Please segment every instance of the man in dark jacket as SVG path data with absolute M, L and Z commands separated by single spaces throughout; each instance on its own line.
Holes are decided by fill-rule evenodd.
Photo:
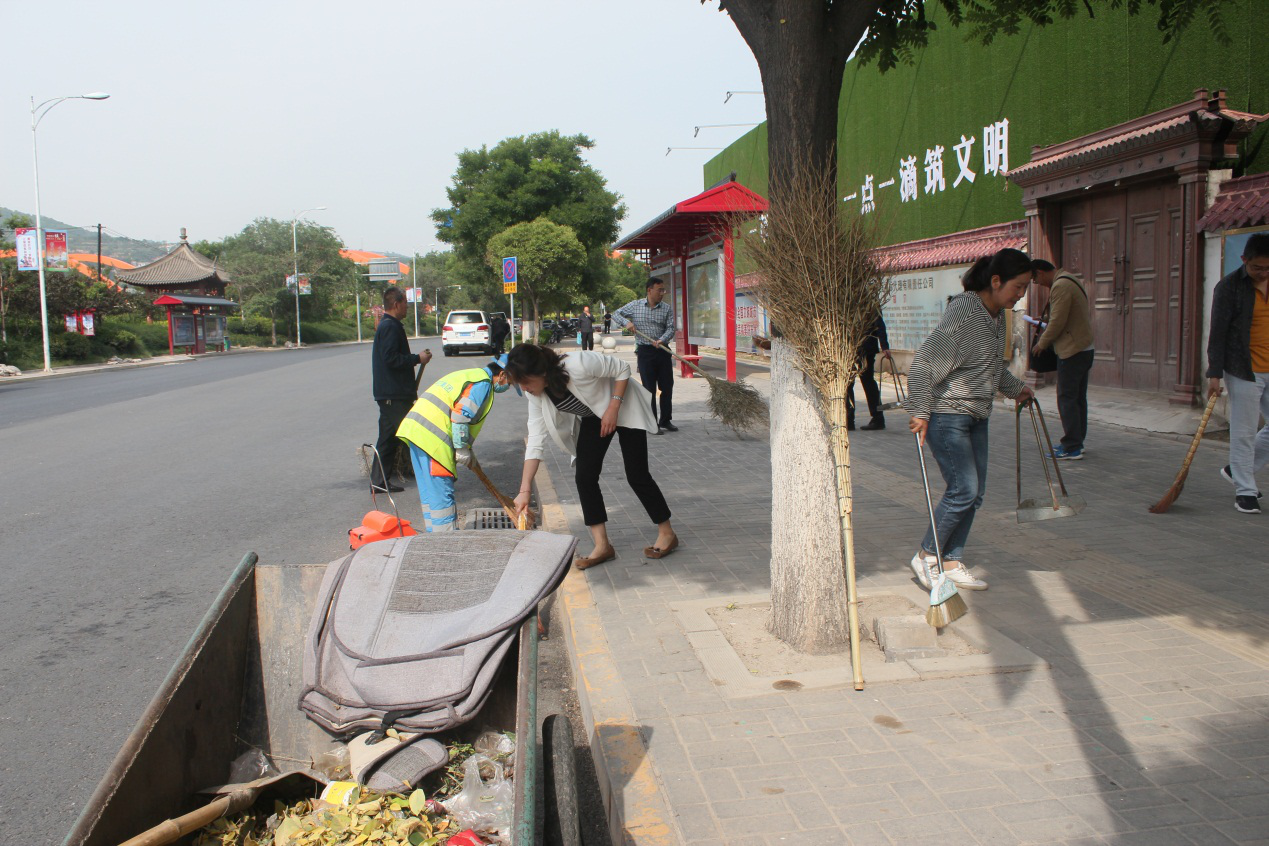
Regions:
M 1269 423 L 1257 430 L 1261 416 L 1269 420 L 1269 233 L 1258 233 L 1249 238 L 1242 254 L 1243 265 L 1218 282 L 1213 294 L 1208 349 L 1208 397 L 1220 394 L 1222 376 L 1229 394 L 1230 461 L 1221 471 L 1222 476 L 1236 487 L 1235 509 L 1244 513 L 1261 513 L 1255 473 L 1269 463 Z
M 511 331 L 511 326 L 505 315 L 500 312 L 494 313 L 490 322 L 490 341 L 494 355 L 501 355 L 504 351 L 504 344 Z
M 879 353 L 885 358 L 891 358 L 886 327 L 882 315 L 878 313 L 868 336 L 860 346 L 859 353 L 861 368 L 859 379 L 864 391 L 870 415 L 870 422 L 859 428 L 863 430 L 877 430 L 885 428 L 885 424 L 879 386 L 874 374 L 874 360 Z M 855 411 L 854 382 L 852 381 L 848 389 L 848 429 L 855 429 Z
M 398 452 L 402 447 L 395 434 L 417 397 L 417 383 L 414 366 L 420 365 L 420 374 L 432 357 L 430 349 L 416 355 L 411 351 L 402 320 L 408 308 L 404 292 L 395 286 L 388 286 L 383 293 L 384 314 L 377 327 L 372 347 L 372 388 L 374 398 L 379 407 L 379 432 L 376 447 L 384 466 L 374 463 L 371 479 L 372 484 L 397 493 L 405 489 L 391 479 L 398 466 Z
M 594 320 L 591 314 L 589 306 L 584 306 L 582 314 L 577 317 L 577 330 L 581 337 L 581 350 L 594 350 Z

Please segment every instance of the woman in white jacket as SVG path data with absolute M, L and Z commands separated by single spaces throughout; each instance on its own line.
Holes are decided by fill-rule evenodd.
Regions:
M 671 525 L 669 508 L 648 467 L 647 435 L 658 431 L 647 390 L 631 380 L 630 366 L 616 357 L 590 351 L 578 351 L 562 356 L 546 346 L 519 344 L 510 351 L 505 369 L 511 383 L 526 393 L 529 404 L 527 445 L 521 487 L 515 501 L 521 512 L 529 506 L 531 484 L 543 455 L 548 435 L 573 458 L 578 496 L 595 545 L 589 556 L 576 558 L 574 565 L 583 570 L 617 556 L 606 532 L 607 515 L 599 482 L 604 457 L 615 433 L 620 441 L 627 480 L 659 532 L 653 546 L 643 548 L 644 555 L 658 560 L 678 547 L 678 539 Z

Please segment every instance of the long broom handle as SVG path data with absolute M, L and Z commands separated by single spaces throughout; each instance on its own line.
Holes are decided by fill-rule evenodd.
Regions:
M 1181 468 L 1172 486 L 1182 483 L 1187 475 L 1191 463 L 1196 453 L 1220 393 L 1214 393 L 1209 399 L 1197 430 L 1186 455 Z
M 714 378 L 702 370 L 695 364 L 685 359 L 662 344 L 661 348 L 666 350 L 673 358 L 691 369 L 697 374 L 708 379 Z M 631 322 L 630 327 L 635 335 L 653 344 L 658 343 L 657 341 L 642 333 Z
M 501 492 L 497 488 L 483 471 L 478 462 L 474 460 L 469 467 L 495 498 L 515 525 L 519 528 L 527 528 L 527 523 L 516 510 L 514 501 Z
M 916 443 L 923 485 L 935 548 L 937 575 L 943 575 L 943 561 L 941 551 L 941 544 L 939 539 L 923 447 L 920 434 L 914 432 L 914 439 Z M 891 359 L 891 372 L 895 387 L 896 396 L 901 405 L 906 405 L 907 400 L 906 393 L 902 387 L 898 378 L 897 367 Z M 882 374 L 884 379 L 884 369 Z
M 170 819 L 124 842 L 121 846 L 164 846 L 175 842 L 182 837 L 207 825 L 219 818 L 246 809 L 254 803 L 261 790 L 257 787 L 245 789 L 219 797 L 203 807 L 177 818 Z

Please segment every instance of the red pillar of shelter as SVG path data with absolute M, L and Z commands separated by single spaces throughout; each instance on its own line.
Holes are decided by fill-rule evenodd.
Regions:
M 696 347 L 690 343 L 688 311 L 688 294 L 687 267 L 688 251 L 685 247 L 680 256 L 680 287 L 681 301 L 678 305 L 682 315 L 681 319 L 682 345 L 680 354 L 685 356 L 696 355 Z M 684 378 L 694 378 L 695 374 L 686 364 L 680 363 L 680 376 Z
M 174 338 L 173 315 L 173 307 L 170 305 L 166 307 L 167 313 L 169 348 L 169 355 L 174 355 Z
M 723 232 L 723 256 L 724 260 L 722 294 L 724 345 L 726 361 L 726 379 L 730 382 L 737 382 L 736 363 L 735 276 L 735 262 L 733 232 L 733 226 L 728 222 Z

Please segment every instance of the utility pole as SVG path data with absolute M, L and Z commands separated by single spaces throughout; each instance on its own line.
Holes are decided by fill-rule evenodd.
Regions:
M 104 277 L 102 267 L 102 224 L 98 223 L 97 226 L 97 267 L 99 279 L 100 281 L 104 281 Z
M 422 289 L 418 287 L 417 270 L 417 262 L 418 254 L 416 249 L 413 255 L 411 288 L 412 286 L 412 298 L 414 301 L 414 336 L 416 340 L 419 336 L 419 295 Z

